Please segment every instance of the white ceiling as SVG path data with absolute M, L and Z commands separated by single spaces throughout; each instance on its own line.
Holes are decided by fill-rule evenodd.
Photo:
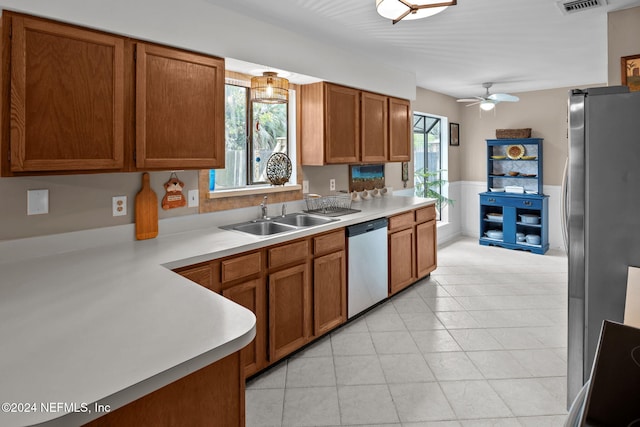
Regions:
M 403 21 L 395 25 L 377 14 L 374 0 L 204 0 L 215 5 L 285 29 L 309 38 L 341 47 L 398 69 L 415 73 L 418 86 L 456 97 L 483 95 L 482 82 L 495 82 L 491 92 L 520 92 L 603 83 L 607 83 L 607 12 L 640 5 L 640 0 L 609 0 L 606 6 L 569 15 L 562 13 L 555 0 L 458 0 L 458 4 L 435 16 L 421 20 Z M 241 63 L 232 61 L 227 68 L 242 72 Z

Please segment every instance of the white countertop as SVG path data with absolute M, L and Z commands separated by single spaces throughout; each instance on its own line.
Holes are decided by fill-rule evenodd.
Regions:
M 235 231 L 220 230 L 217 226 L 242 221 L 230 211 L 225 216 L 206 214 L 190 220 L 183 219 L 173 232 L 162 233 L 156 240 L 134 241 L 128 237 L 131 227 L 95 230 L 60 235 L 0 242 L 0 403 L 9 402 L 18 413 L 0 410 L 0 425 L 7 427 L 45 423 L 52 426 L 80 425 L 102 415 L 94 411 L 94 403 L 109 405 L 112 410 L 223 358 L 249 344 L 255 335 L 255 316 L 248 310 L 174 273 L 171 269 L 251 250 L 431 204 L 435 200 L 408 197 L 390 196 L 352 204 L 362 212 L 341 217 L 334 223 L 265 237 L 258 237 Z M 215 223 L 226 217 L 227 222 Z

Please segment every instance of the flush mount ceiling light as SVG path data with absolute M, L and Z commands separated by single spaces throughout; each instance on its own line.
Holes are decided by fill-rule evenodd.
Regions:
M 419 0 L 414 5 L 405 0 L 376 0 L 376 8 L 378 13 L 385 18 L 391 19 L 393 24 L 405 19 L 409 20 L 425 18 L 434 15 L 443 11 L 449 7 L 457 4 L 457 0 L 446 1 L 440 0 Z
M 251 77 L 251 101 L 255 102 L 271 104 L 277 104 L 288 103 L 288 97 L 289 81 L 283 77 L 278 77 L 276 72 L 263 72 L 262 76 Z

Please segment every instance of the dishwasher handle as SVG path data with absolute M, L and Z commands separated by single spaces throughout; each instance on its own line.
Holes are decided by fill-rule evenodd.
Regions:
M 384 228 L 386 229 L 388 225 L 388 220 L 386 217 L 346 227 L 346 233 L 347 237 L 353 237 L 367 233 L 376 230 Z

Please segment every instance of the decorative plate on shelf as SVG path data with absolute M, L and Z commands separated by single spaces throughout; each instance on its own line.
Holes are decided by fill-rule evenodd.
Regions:
M 521 158 L 525 153 L 525 149 L 523 145 L 509 145 L 506 149 L 506 154 L 509 159 L 516 160 Z
M 492 154 L 491 159 L 497 160 L 501 160 L 506 159 L 506 156 L 504 155 L 493 155 Z
M 521 159 L 524 160 L 534 160 L 538 157 L 536 156 L 522 156 Z
M 292 171 L 291 161 L 287 155 L 283 153 L 276 152 L 271 155 L 267 161 L 266 170 L 267 178 L 272 185 L 284 185 L 290 178 Z

